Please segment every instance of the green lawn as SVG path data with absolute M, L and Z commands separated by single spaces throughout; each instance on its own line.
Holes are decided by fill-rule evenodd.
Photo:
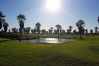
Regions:
M 92 39 L 88 40 L 88 39 L 86 40 L 77 40 L 73 42 L 68 42 L 60 44 L 52 44 L 40 43 L 36 43 L 34 44 L 21 42 L 13 40 L 6 41 L 2 42 L 0 42 L 0 66 L 99 66 L 99 41 L 97 40 L 90 40 Z M 0 40 L 3 40 L 1 37 Z

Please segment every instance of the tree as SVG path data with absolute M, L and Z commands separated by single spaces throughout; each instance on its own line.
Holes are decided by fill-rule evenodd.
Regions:
M 99 22 L 99 15 L 97 21 L 98 19 L 98 24 Z
M 23 29 L 24 34 L 26 34 L 26 28 Z
M 67 30 L 67 34 L 69 34 L 70 33 L 68 28 Z
M 26 34 L 29 34 L 31 28 L 29 27 L 27 27 L 26 30 Z
M 57 30 L 55 28 L 54 30 L 54 34 L 57 34 Z
M 0 11 L 0 29 L 1 29 L 3 24 L 5 21 L 4 17 L 5 19 L 5 15 L 2 14 L 2 11 Z
M 52 34 L 53 33 L 53 29 L 55 28 L 51 27 L 49 30 L 49 34 Z
M 35 35 L 37 31 L 35 27 L 34 30 Z
M 69 33 L 71 33 L 73 27 L 71 26 L 69 26 Z
M 99 24 L 99 15 L 97 20 L 98 22 Z
M 36 23 L 36 29 L 38 33 L 38 38 L 39 40 L 40 28 L 41 24 L 39 23 L 40 22 Z
M 60 31 L 61 35 L 65 34 L 65 30 L 63 29 Z
M 42 34 L 45 34 L 46 32 L 46 30 L 44 29 L 42 29 Z
M 12 32 L 14 33 L 18 33 L 18 29 L 16 28 L 12 28 Z
M 74 31 L 73 29 L 73 34 L 77 34 L 76 28 Z
M 98 27 L 95 27 L 95 34 L 99 33 L 98 32 Z
M 7 31 L 9 24 L 6 22 L 5 21 L 3 25 L 4 31 L 4 32 L 8 32 Z
M 24 28 L 24 22 L 26 19 L 25 15 L 21 14 L 20 13 L 17 17 L 18 22 L 19 20 L 19 25 L 20 29 L 19 27 L 20 35 L 19 41 L 21 41 L 21 37 L 22 31 Z
M 90 33 L 91 34 L 93 34 L 93 30 L 91 28 Z
M 61 29 L 61 25 L 57 24 L 55 27 L 57 28 L 58 38 L 59 39 L 60 32 L 62 28 Z
M 77 21 L 76 25 L 79 31 L 80 39 L 82 39 L 82 34 L 83 34 L 85 29 L 84 28 L 85 24 L 84 26 L 85 22 L 82 20 L 78 20 L 78 23 Z
M 85 33 L 88 34 L 88 29 L 85 29 Z
M 31 28 L 31 32 L 34 33 L 34 30 L 32 29 Z

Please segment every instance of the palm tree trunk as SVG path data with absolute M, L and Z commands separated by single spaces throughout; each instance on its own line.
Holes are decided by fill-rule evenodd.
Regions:
M 39 31 L 38 33 L 38 40 L 39 38 Z
M 59 39 L 59 31 L 58 33 L 58 41 Z
M 21 41 L 22 29 L 20 29 L 19 41 Z
M 59 32 L 58 34 L 58 41 L 59 39 Z
M 39 41 L 39 34 L 40 32 L 38 30 L 38 43 Z
M 82 39 L 82 34 L 80 32 L 80 39 Z

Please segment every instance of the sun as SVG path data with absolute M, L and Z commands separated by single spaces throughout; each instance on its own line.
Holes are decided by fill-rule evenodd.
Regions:
M 53 12 L 54 11 L 55 12 L 60 9 L 61 5 L 61 0 L 46 0 L 46 8 L 48 11 L 52 11 Z

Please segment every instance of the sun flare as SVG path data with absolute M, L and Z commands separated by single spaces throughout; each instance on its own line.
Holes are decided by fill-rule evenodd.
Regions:
M 61 5 L 61 0 L 46 0 L 46 7 L 48 11 L 55 11 L 55 12 L 60 9 Z

